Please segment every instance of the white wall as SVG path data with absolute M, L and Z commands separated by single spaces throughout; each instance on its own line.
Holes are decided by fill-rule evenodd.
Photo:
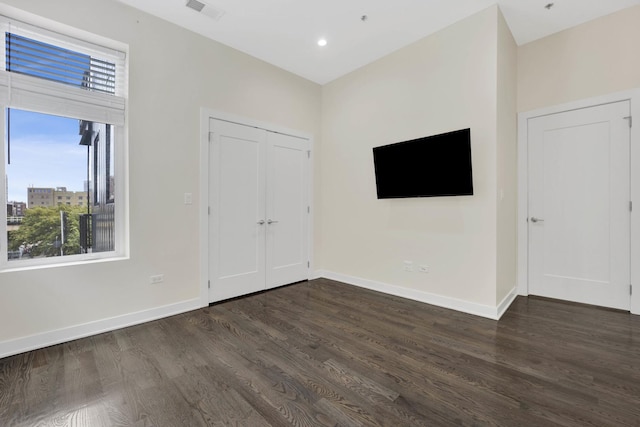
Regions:
M 640 36 L 640 6 L 636 6 L 555 34 L 519 47 L 518 54 L 518 111 L 522 112 L 634 88 L 640 87 L 640 52 L 637 47 Z
M 33 343 L 42 334 L 137 313 L 186 302 L 197 302 L 199 291 L 198 239 L 199 181 L 199 107 L 206 107 L 312 134 L 319 135 L 321 88 L 315 84 L 181 28 L 113 1 L 95 0 L 6 0 L 4 3 L 62 23 L 128 44 L 130 48 L 129 117 L 130 260 L 0 274 L 0 356 L 22 344 L 13 341 L 34 335 Z M 164 274 L 165 282 L 159 285 L 149 285 L 149 275 Z M 183 192 L 194 194 L 194 204 L 189 206 L 183 204 Z
M 497 189 L 497 151 L 498 8 L 494 6 L 362 68 L 323 87 L 321 167 L 322 180 L 320 217 L 323 232 L 318 266 L 330 275 L 398 286 L 403 294 L 434 295 L 488 307 L 496 307 Z M 467 127 L 471 127 L 474 188 L 474 196 L 385 200 L 376 200 L 372 147 Z M 428 274 L 402 271 L 404 259 L 431 267 Z M 514 130 L 507 126 L 504 138 L 503 144 L 515 144 Z M 510 204 L 516 203 L 514 189 L 507 188 Z M 500 270 L 515 285 L 514 273 Z M 508 107 L 509 114 L 515 122 L 515 116 Z M 504 179 L 514 173 L 510 169 Z M 505 247 L 516 246 L 510 242 Z

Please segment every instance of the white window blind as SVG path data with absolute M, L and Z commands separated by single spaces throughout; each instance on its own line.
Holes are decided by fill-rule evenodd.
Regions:
M 5 61 L 0 70 L 0 103 L 9 107 L 65 116 L 121 126 L 125 123 L 126 65 L 126 56 L 124 52 L 87 42 L 0 16 L 0 29 L 5 35 L 2 45 Z
M 6 71 L 28 75 L 93 91 L 111 94 L 115 94 L 116 76 L 116 68 L 115 63 L 86 54 L 39 41 L 16 34 L 5 32 L 5 45 Z

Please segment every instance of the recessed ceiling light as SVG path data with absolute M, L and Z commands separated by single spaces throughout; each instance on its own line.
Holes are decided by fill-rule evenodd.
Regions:
M 320 39 L 319 39 L 317 43 L 319 45 L 317 46 L 323 47 L 327 45 L 327 40 L 323 38 L 322 38 Z

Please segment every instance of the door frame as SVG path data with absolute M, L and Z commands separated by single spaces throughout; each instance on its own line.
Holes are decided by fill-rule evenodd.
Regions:
M 200 182 L 199 197 L 199 233 L 200 291 L 199 295 L 202 307 L 209 306 L 209 243 L 208 239 L 209 233 L 209 125 L 210 119 L 226 121 L 241 125 L 253 127 L 269 131 L 288 135 L 308 140 L 311 159 L 308 169 L 308 182 L 307 187 L 310 210 L 307 227 L 308 239 L 308 256 L 310 264 L 308 271 L 308 278 L 311 278 L 314 267 L 313 245 L 314 204 L 314 196 L 313 192 L 314 184 L 314 142 L 313 135 L 281 126 L 244 117 L 209 108 L 201 107 L 200 112 L 200 159 L 199 178 Z
M 631 296 L 630 307 L 631 314 L 640 314 L 640 263 L 634 263 L 633 259 L 640 259 L 640 89 L 633 89 L 601 96 L 576 101 L 526 112 L 518 113 L 518 212 L 517 221 L 518 251 L 517 261 L 518 279 L 517 294 L 525 296 L 529 295 L 528 277 L 529 242 L 528 233 L 528 204 L 529 194 L 528 181 L 529 177 L 528 164 L 528 120 L 543 116 L 592 107 L 599 105 L 624 101 L 630 101 L 631 116 L 636 120 L 630 130 L 630 199 L 635 205 L 631 213 L 630 248 L 631 265 L 630 280 L 634 290 Z

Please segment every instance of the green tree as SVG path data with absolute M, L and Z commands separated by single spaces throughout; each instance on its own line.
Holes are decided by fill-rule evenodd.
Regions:
M 20 244 L 30 248 L 31 256 L 43 256 L 48 257 L 60 255 L 60 248 L 54 243 L 61 240 L 61 211 L 66 213 L 65 240 L 62 248 L 65 255 L 80 254 L 79 233 L 79 215 L 86 212 L 87 207 L 60 205 L 52 207 L 38 207 L 27 210 L 20 228 L 9 234 L 9 250 L 19 250 Z

